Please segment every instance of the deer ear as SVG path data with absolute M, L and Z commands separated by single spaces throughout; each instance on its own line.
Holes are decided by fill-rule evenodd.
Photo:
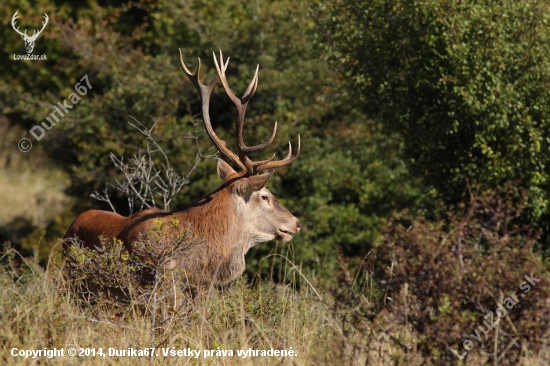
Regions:
M 274 171 L 272 169 L 270 172 L 259 175 L 252 176 L 247 178 L 240 179 L 234 186 L 235 192 L 241 196 L 260 190 L 265 187 L 265 186 L 271 177 Z
M 217 170 L 217 172 L 220 178 L 225 182 L 227 177 L 232 174 L 236 173 L 234 169 L 227 163 L 221 159 L 218 159 Z

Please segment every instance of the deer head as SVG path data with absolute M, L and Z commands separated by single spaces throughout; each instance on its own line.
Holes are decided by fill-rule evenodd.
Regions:
M 32 53 L 34 46 L 35 42 L 37 38 L 45 28 L 47 24 L 49 19 L 46 13 L 44 15 L 44 20 L 42 29 L 40 31 L 34 30 L 31 36 L 26 35 L 27 29 L 23 32 L 19 32 L 19 27 L 16 28 L 16 20 L 18 17 L 18 11 L 16 11 L 12 18 L 11 23 L 12 27 L 17 33 L 21 35 L 25 43 L 25 46 L 27 53 Z
M 218 174 L 228 186 L 229 190 L 235 203 L 238 212 L 249 227 L 249 231 L 254 238 L 248 247 L 257 243 L 276 239 L 284 241 L 292 240 L 292 235 L 300 231 L 301 226 L 298 220 L 287 209 L 280 205 L 276 197 L 267 190 L 265 186 L 272 175 L 275 168 L 286 166 L 296 160 L 300 152 L 300 135 L 298 141 L 296 152 L 292 155 L 292 146 L 290 142 L 287 156 L 283 160 L 274 161 L 275 153 L 268 160 L 254 161 L 249 157 L 251 153 L 264 149 L 272 143 L 276 134 L 277 122 L 269 139 L 264 143 L 253 146 L 248 146 L 244 143 L 242 135 L 247 105 L 257 89 L 258 77 L 258 65 L 252 80 L 241 98 L 237 97 L 231 90 L 227 81 L 225 72 L 228 66 L 229 58 L 224 62 L 223 55 L 220 50 L 220 64 L 214 55 L 214 60 L 218 75 L 207 85 L 202 84 L 199 79 L 200 67 L 200 58 L 194 74 L 189 71 L 184 62 L 180 51 L 180 60 L 183 71 L 194 85 L 199 93 L 202 107 L 202 115 L 208 135 L 223 157 L 240 168 L 235 170 L 221 159 L 218 164 Z M 221 81 L 226 93 L 231 99 L 237 110 L 237 120 L 235 126 L 235 139 L 237 144 L 238 152 L 234 153 L 226 147 L 226 142 L 220 139 L 215 133 L 212 127 L 209 111 L 209 102 L 211 93 L 217 81 Z M 263 171 L 267 173 L 258 174 Z

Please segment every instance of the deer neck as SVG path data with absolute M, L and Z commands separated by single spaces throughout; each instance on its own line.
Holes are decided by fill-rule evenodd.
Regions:
M 237 278 L 245 270 L 245 255 L 250 248 L 258 243 L 258 239 L 252 235 L 244 208 L 230 192 L 228 188 L 218 190 L 200 200 L 191 207 L 180 213 L 179 218 L 182 223 L 187 222 L 191 224 L 191 228 L 196 235 L 205 237 L 205 260 L 208 264 L 209 269 L 217 273 L 218 283 L 227 283 Z

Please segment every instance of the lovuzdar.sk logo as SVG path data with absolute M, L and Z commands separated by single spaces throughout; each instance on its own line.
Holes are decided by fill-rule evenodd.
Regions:
M 44 19 L 42 29 L 39 30 L 35 29 L 33 30 L 33 34 L 29 36 L 26 28 L 24 32 L 19 31 L 20 26 L 16 26 L 16 21 L 19 15 L 17 10 L 12 17 L 11 24 L 14 30 L 21 36 L 24 41 L 25 48 L 28 55 L 14 55 L 14 60 L 46 60 L 46 55 L 36 55 L 32 54 L 35 45 L 35 41 L 45 28 L 48 23 L 49 17 L 45 12 L 43 17 Z

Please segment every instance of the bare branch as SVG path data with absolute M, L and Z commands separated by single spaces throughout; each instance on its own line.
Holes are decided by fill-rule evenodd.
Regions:
M 111 153 L 110 158 L 114 165 L 124 176 L 124 181 L 115 180 L 115 184 L 107 184 L 103 193 L 95 191 L 91 196 L 110 205 L 112 210 L 116 212 L 114 207 L 108 196 L 108 189 L 111 188 L 127 197 L 130 213 L 133 213 L 138 205 L 140 209 L 156 207 L 159 200 L 165 210 L 169 210 L 173 197 L 190 181 L 189 177 L 202 159 L 213 155 L 203 155 L 199 146 L 198 141 L 200 136 L 197 123 L 192 122 L 195 129 L 195 134 L 184 137 L 194 139 L 198 151 L 193 166 L 186 174 L 179 174 L 173 169 L 167 156 L 159 143 L 161 139 L 153 135 L 154 128 L 157 126 L 158 120 L 152 117 L 153 123 L 151 127 L 147 127 L 135 118 L 130 116 L 133 121 L 127 123 L 145 136 L 146 144 L 144 151 L 141 149 L 126 162 L 124 157 L 118 157 Z M 158 154 L 163 163 L 158 163 Z
M 92 197 L 100 201 L 107 202 L 110 206 L 112 210 L 112 211 L 116 213 L 116 210 L 112 204 L 108 195 L 108 188 L 109 184 L 107 183 L 104 190 L 104 195 L 102 195 L 96 191 L 90 195 Z

